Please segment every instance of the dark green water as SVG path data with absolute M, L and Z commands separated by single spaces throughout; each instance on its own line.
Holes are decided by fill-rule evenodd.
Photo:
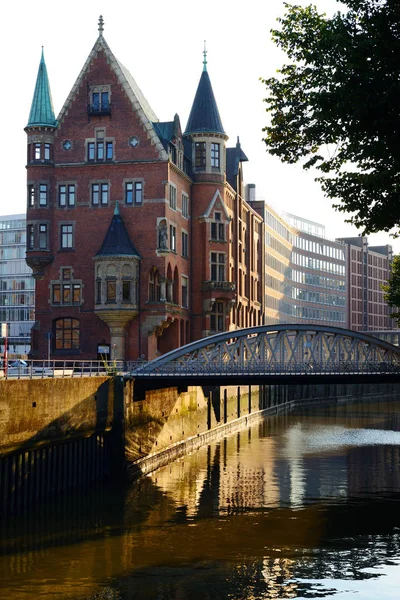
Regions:
M 55 599 L 83 600 L 97 598 L 162 600 L 173 599 L 203 600 L 221 599 L 248 600 L 276 598 L 318 598 L 384 600 L 400 598 L 400 402 L 384 401 L 308 410 L 298 414 L 270 417 L 262 423 L 202 449 L 122 489 L 93 488 L 88 495 L 67 495 L 35 516 L 9 520 L 1 531 L 0 554 L 0 597 L 8 600 Z

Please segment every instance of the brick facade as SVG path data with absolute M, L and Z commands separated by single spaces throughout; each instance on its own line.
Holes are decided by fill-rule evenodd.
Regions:
M 99 345 L 110 346 L 112 357 L 132 360 L 142 357 L 149 359 L 207 335 L 237 327 L 261 324 L 263 308 L 259 282 L 261 277 L 260 242 L 262 238 L 262 219 L 242 197 L 242 162 L 246 159 L 239 146 L 226 150 L 227 136 L 218 131 L 182 132 L 178 116 L 168 123 L 159 122 L 130 75 L 115 58 L 101 33 L 56 121 L 31 117 L 26 128 L 28 145 L 27 183 L 28 189 L 27 225 L 28 229 L 27 263 L 32 267 L 36 281 L 36 322 L 32 334 L 32 358 L 47 357 L 47 336 L 51 336 L 51 358 L 97 359 Z M 98 256 L 116 211 L 119 216 L 138 255 L 127 255 L 123 249 L 118 252 L 118 239 L 110 255 Z M 196 162 L 199 145 L 204 143 L 205 163 L 199 167 Z M 235 168 L 228 173 L 227 155 L 237 157 Z

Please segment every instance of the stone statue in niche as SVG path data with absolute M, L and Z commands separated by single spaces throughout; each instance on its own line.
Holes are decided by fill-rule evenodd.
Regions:
M 158 247 L 161 249 L 166 249 L 168 248 L 167 244 L 168 242 L 167 225 L 165 220 L 164 220 L 160 222 L 159 226 L 158 243 Z

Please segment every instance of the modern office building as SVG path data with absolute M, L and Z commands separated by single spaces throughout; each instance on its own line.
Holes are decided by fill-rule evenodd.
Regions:
M 308 323 L 336 325 L 340 327 L 347 327 L 346 296 L 346 262 L 345 245 L 341 242 L 326 239 L 324 226 L 302 218 L 287 214 L 282 216 L 270 206 L 262 201 L 253 201 L 249 199 L 250 204 L 262 215 L 265 223 L 265 300 L 265 324 L 286 323 Z M 254 190 L 254 186 L 250 187 L 250 199 Z
M 31 329 L 34 323 L 35 287 L 35 283 L 31 268 L 27 266 L 25 259 L 26 247 L 26 216 L 22 214 L 0 216 L 0 323 L 8 324 L 8 350 L 10 357 L 17 356 L 26 356 L 30 350 L 30 343 Z M 1 351 L 4 352 L 4 339 L 1 339 Z

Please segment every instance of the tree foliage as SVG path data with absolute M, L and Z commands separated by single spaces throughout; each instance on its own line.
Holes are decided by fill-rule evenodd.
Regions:
M 303 7 L 285 4 L 286 10 L 284 17 L 279 19 L 280 29 L 272 30 L 273 42 L 285 52 L 290 61 L 277 72 L 278 76 L 263 80 L 267 88 L 267 111 L 271 113 L 270 124 L 263 129 L 268 152 L 287 163 L 302 162 L 305 169 L 313 167 L 319 171 L 317 178 L 325 195 L 333 200 L 335 209 L 350 214 L 346 220 L 362 230 L 364 234 L 395 229 L 397 236 L 400 223 L 400 0 L 341 0 L 348 10 L 328 18 L 313 6 Z
M 391 313 L 390 316 L 395 319 L 400 326 L 400 314 L 399 310 L 400 306 L 400 255 L 396 255 L 393 259 L 391 267 L 391 273 L 387 285 L 382 286 L 383 291 L 385 292 L 384 295 L 385 300 L 389 306 L 397 309 L 396 312 Z

